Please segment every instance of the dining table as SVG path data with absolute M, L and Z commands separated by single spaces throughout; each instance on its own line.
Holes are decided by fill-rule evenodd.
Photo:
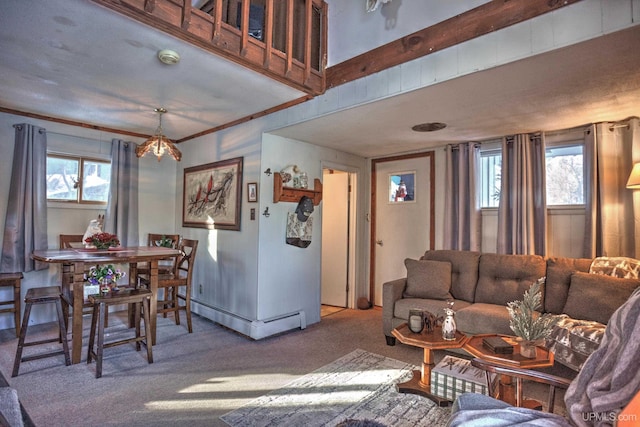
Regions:
M 157 305 L 158 289 L 158 261 L 178 256 L 182 253 L 177 249 L 164 247 L 144 246 L 136 247 L 121 247 L 105 249 L 81 248 L 34 250 L 31 256 L 36 261 L 52 264 L 68 265 L 71 270 L 73 281 L 62 281 L 63 294 L 70 294 L 70 287 L 73 286 L 73 296 L 71 304 L 73 309 L 72 322 L 72 364 L 79 363 L 81 359 L 83 330 L 83 311 L 85 276 L 84 278 L 85 265 L 112 264 L 129 264 L 129 286 L 137 286 L 137 264 L 143 262 L 148 263 L 150 288 L 152 294 L 150 308 L 150 316 L 151 346 L 156 344 Z

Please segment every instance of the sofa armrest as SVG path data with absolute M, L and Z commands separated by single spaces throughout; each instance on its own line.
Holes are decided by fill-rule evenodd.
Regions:
M 406 278 L 403 278 L 383 283 L 383 331 L 386 336 L 391 336 L 391 332 L 393 328 L 392 324 L 392 320 L 394 316 L 394 312 L 395 302 L 401 299 L 406 285 Z
M 8 387 L 0 387 L 0 424 L 14 427 L 23 426 L 23 422 L 21 408 L 18 398 L 17 392 L 15 389 Z

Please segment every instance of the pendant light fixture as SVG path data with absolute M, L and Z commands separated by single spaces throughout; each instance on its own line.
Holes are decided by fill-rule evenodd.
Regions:
M 154 136 L 152 136 L 142 144 L 136 147 L 136 154 L 138 158 L 143 157 L 148 152 L 152 152 L 160 162 L 162 156 L 166 151 L 177 161 L 181 161 L 182 154 L 172 142 L 162 134 L 162 115 L 168 111 L 164 108 L 160 107 L 153 110 L 159 114 L 159 125 Z

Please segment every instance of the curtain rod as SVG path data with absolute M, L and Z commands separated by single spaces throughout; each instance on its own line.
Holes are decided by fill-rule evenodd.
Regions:
M 87 137 L 63 133 L 51 131 L 46 131 L 47 134 L 57 135 L 61 136 L 77 138 L 99 142 L 109 143 L 112 141 L 106 141 L 90 137 Z

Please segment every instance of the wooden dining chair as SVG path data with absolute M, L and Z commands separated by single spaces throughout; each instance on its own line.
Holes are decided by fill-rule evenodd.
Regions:
M 59 234 L 59 249 L 69 249 L 74 248 L 83 247 L 84 244 L 83 239 L 83 234 Z
M 180 234 L 171 234 L 149 233 L 148 236 L 148 246 L 154 246 L 158 247 L 162 246 L 166 246 L 177 249 L 180 241 Z M 164 260 L 159 262 L 159 272 L 160 274 L 173 272 L 174 271 L 176 259 L 174 258 L 170 260 Z M 147 262 L 137 263 L 137 267 L 138 279 L 141 275 L 148 276 L 149 272 L 149 265 Z
M 180 240 L 180 234 L 170 234 L 148 233 L 148 246 L 165 246 L 170 244 L 170 247 L 177 248 L 179 244 Z
M 173 311 L 176 324 L 180 326 L 180 318 L 179 311 L 185 309 L 186 313 L 188 332 L 192 334 L 191 305 L 191 294 L 193 270 L 198 244 L 198 240 L 186 239 L 181 239 L 178 249 L 182 252 L 181 253 L 172 272 L 158 274 L 158 290 L 164 290 L 162 299 L 158 294 L 158 306 L 157 313 L 165 315 Z M 149 274 L 139 274 L 140 284 L 149 287 Z M 185 304 L 180 304 L 182 300 Z

